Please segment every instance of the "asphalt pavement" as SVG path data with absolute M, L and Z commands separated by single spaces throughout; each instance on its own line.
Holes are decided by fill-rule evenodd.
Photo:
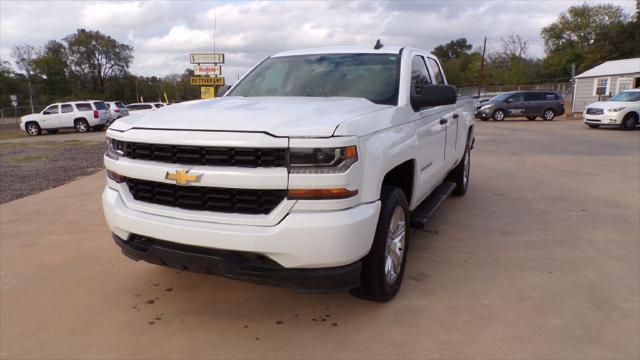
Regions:
M 404 283 L 397 297 L 385 305 L 356 299 L 347 294 L 302 294 L 283 289 L 256 286 L 218 277 L 182 272 L 126 259 L 112 241 L 102 215 L 100 196 L 104 183 L 104 171 L 26 198 L 0 205 L 0 358 L 130 358 L 389 358 L 640 359 L 640 131 L 592 130 L 577 121 L 560 120 L 551 122 L 533 121 L 478 122 L 476 147 L 472 154 L 471 186 L 465 197 L 448 199 L 424 231 L 414 231 Z

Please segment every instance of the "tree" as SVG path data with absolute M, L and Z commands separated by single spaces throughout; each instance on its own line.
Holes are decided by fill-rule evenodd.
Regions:
M 468 54 L 471 49 L 472 49 L 472 45 L 468 43 L 466 38 L 459 38 L 459 39 L 451 41 L 449 43 L 437 46 L 431 53 L 437 57 L 441 62 L 445 62 L 460 57 L 464 54 Z
M 528 40 L 526 40 L 519 35 L 514 33 L 513 33 L 505 37 L 501 37 L 500 39 L 502 43 L 501 50 L 502 48 L 502 54 L 507 58 L 525 58 L 528 51 Z
M 38 56 L 38 52 L 36 50 L 33 46 L 26 44 L 14 46 L 11 54 L 15 61 L 17 68 L 25 72 L 27 81 L 27 87 L 30 101 L 31 111 L 34 112 L 33 95 L 33 89 L 32 78 L 35 72 L 34 60 Z
M 591 5 L 585 4 L 573 6 L 561 14 L 556 21 L 542 29 L 541 35 L 545 43 L 545 50 L 547 55 L 544 66 L 548 76 L 564 76 L 569 73 L 572 62 L 582 71 L 587 66 L 583 64 L 596 39 L 597 34 L 616 24 L 624 24 L 628 18 L 621 7 L 610 4 L 601 4 Z
M 603 29 L 596 34 L 592 48 L 588 53 L 583 63 L 583 68 L 590 68 L 608 60 L 640 57 L 640 20 L 637 19 L 626 23 L 617 23 Z
M 39 55 L 34 61 L 34 67 L 39 76 L 43 76 L 44 89 L 47 95 L 46 103 L 54 99 L 64 97 L 69 95 L 70 91 L 69 81 L 67 75 L 68 68 L 67 63 L 67 55 L 65 45 L 58 41 L 52 40 L 46 43 Z
M 126 74 L 129 67 L 133 59 L 133 47 L 126 44 L 120 43 L 111 37 L 103 34 L 98 31 L 90 31 L 83 29 L 78 29 L 76 33 L 68 36 L 63 39 L 67 46 L 67 55 L 71 72 L 82 80 L 88 79 L 90 83 L 90 88 L 95 92 L 102 93 L 105 89 L 105 80 L 109 77 Z

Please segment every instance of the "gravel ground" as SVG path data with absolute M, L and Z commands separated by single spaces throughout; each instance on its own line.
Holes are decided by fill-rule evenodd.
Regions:
M 98 141 L 79 141 L 75 141 L 5 144 L 0 144 L 0 203 L 4 203 L 59 186 L 80 177 L 92 174 L 102 169 L 103 165 L 104 142 Z

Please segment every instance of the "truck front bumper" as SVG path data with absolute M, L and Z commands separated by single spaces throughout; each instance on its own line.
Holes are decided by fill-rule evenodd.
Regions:
M 271 226 L 264 226 L 229 224 L 182 219 L 149 213 L 128 208 L 122 199 L 120 193 L 107 186 L 102 195 L 104 215 L 111 231 L 121 239 L 129 240 L 133 234 L 171 243 L 202 248 L 252 253 L 261 255 L 272 260 L 283 268 L 294 269 L 332 268 L 348 265 L 358 261 L 368 253 L 372 244 L 380 209 L 380 201 L 364 204 L 343 210 L 292 212 L 288 214 L 278 224 Z
M 261 255 L 232 251 L 213 249 L 184 245 L 133 235 L 126 240 L 112 234 L 113 238 L 117 245 L 121 247 L 123 254 L 136 261 L 143 260 L 149 263 L 200 273 L 218 275 L 238 280 L 264 285 L 291 288 L 299 291 L 313 292 L 347 291 L 360 285 L 361 267 L 360 261 L 340 267 L 305 269 L 287 269 Z

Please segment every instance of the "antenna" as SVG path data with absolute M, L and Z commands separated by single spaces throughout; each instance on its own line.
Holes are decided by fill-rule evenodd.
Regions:
M 213 37 L 213 52 L 215 55 L 216 49 L 216 33 L 217 17 L 217 13 L 214 13 L 214 20 Z
M 377 39 L 377 40 L 373 48 L 376 50 L 377 50 L 381 49 L 384 45 L 381 43 L 380 39 Z

